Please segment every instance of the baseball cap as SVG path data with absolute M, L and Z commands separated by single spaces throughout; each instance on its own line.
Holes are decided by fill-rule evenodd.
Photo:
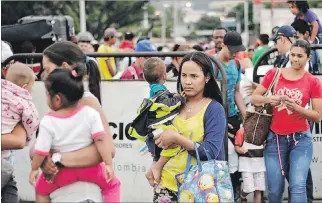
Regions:
M 136 42 L 137 45 L 140 41 L 145 40 L 150 40 L 150 37 L 146 36 L 142 36 L 138 38 Z
M 240 34 L 234 31 L 228 31 L 224 37 L 224 39 L 223 43 L 228 47 L 229 51 L 234 52 L 246 51 L 245 50 L 247 49 L 243 46 L 242 41 L 242 39 Z
M 140 41 L 140 42 L 136 44 L 135 51 L 136 52 L 154 52 L 158 51 L 152 46 L 152 44 L 150 40 L 144 40 Z
M 116 34 L 116 29 L 114 28 L 107 28 L 104 32 L 104 37 L 107 38 L 116 36 L 117 32 Z
M 89 32 L 85 31 L 87 32 L 82 32 L 78 33 L 78 35 L 76 37 L 79 43 L 80 42 L 90 42 L 94 40 L 94 39 L 93 35 Z
M 292 26 L 288 25 L 283 25 L 285 26 L 281 26 L 270 39 L 271 41 L 275 41 L 279 36 L 290 37 L 296 37 L 296 31 Z
M 135 35 L 134 34 L 133 32 L 129 31 L 124 33 L 124 38 L 127 39 L 133 39 Z

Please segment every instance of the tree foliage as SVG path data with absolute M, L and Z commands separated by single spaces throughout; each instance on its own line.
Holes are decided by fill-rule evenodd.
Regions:
M 309 4 L 311 8 L 322 8 L 322 1 L 309 1 Z
M 236 19 L 240 19 L 242 31 L 244 31 L 244 3 L 240 3 L 232 9 L 228 14 L 227 17 L 235 17 Z M 253 22 L 253 3 L 254 2 L 250 1 L 248 3 L 248 13 L 249 25 L 249 29 L 254 29 L 255 26 Z
M 310 6 L 310 8 L 322 8 L 322 1 L 317 0 L 315 1 L 309 0 L 308 2 Z M 278 3 L 280 4 L 276 4 L 275 3 L 274 8 L 288 8 L 288 4 L 286 3 Z M 271 8 L 271 3 L 267 2 L 264 4 L 265 8 Z
M 86 24 L 87 30 L 93 34 L 97 38 L 102 38 L 105 28 L 112 26 L 116 28 L 121 28 L 132 25 L 140 25 L 143 19 L 143 6 L 148 1 L 86 1 Z M 16 23 L 18 19 L 30 15 L 70 15 L 74 20 L 76 32 L 80 31 L 79 18 L 79 1 L 1 1 L 1 24 L 4 25 L 12 24 Z
M 198 22 L 197 21 L 196 28 L 199 30 L 212 30 L 217 27 L 220 26 L 221 22 L 220 23 L 220 19 L 219 17 L 215 17 L 211 16 L 203 15 Z

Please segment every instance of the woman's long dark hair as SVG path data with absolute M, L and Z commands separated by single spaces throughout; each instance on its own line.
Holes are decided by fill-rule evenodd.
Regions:
M 74 67 L 83 67 L 88 75 L 89 85 L 89 90 L 99 101 L 101 103 L 100 85 L 101 79 L 100 72 L 96 62 L 92 60 L 94 59 L 86 60 L 86 55 L 82 52 L 78 46 L 71 42 L 66 41 L 56 42 L 58 43 L 53 44 L 44 50 L 43 54 L 53 63 L 58 66 L 61 66 L 65 62 Z
M 193 53 L 187 54 L 180 65 L 178 78 L 177 83 L 177 89 L 179 93 L 183 91 L 181 80 L 182 67 L 185 62 L 192 61 L 199 65 L 201 68 L 205 77 L 210 74 L 210 80 L 205 85 L 203 96 L 215 100 L 221 104 L 223 104 L 223 101 L 220 89 L 216 81 L 215 76 L 216 76 L 214 68 L 216 68 L 216 67 L 211 60 L 205 53 L 199 52 L 195 52 Z

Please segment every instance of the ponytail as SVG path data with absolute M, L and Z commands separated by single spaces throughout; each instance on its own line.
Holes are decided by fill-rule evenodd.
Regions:
M 82 64 L 77 65 L 74 69 L 73 67 L 73 70 L 71 72 L 71 79 L 75 80 L 77 82 L 82 82 L 83 80 L 83 78 L 85 74 L 84 68 L 83 68 Z
M 101 78 L 99 69 L 97 64 L 95 60 L 85 55 L 79 47 L 73 43 L 68 41 L 62 41 L 53 44 L 45 49 L 44 54 L 50 61 L 59 67 L 65 62 L 72 67 L 82 67 L 87 75 L 88 74 L 89 90 L 99 101 L 101 104 L 100 84 Z
M 86 59 L 86 69 L 88 77 L 88 83 L 89 91 L 97 98 L 101 105 L 101 95 L 100 88 L 101 78 L 99 69 L 97 64 L 95 60 L 87 56 Z

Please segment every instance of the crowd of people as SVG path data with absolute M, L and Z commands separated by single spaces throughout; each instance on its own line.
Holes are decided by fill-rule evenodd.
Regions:
M 234 200 L 238 202 L 247 202 L 247 195 L 254 193 L 254 202 L 263 202 L 266 190 L 268 202 L 282 202 L 286 179 L 289 184 L 288 192 L 289 202 L 313 202 L 313 184 L 310 166 L 313 150 L 311 134 L 314 122 L 322 122 L 322 85 L 318 78 L 311 74 L 319 69 L 320 59 L 315 51 L 310 49 L 310 44 L 322 42 L 322 26 L 320 21 L 309 8 L 306 1 L 288 1 L 290 11 L 296 16 L 292 24 L 275 28 L 271 36 L 261 33 L 257 44 L 246 49 L 240 34 L 222 27 L 215 28 L 213 33 L 214 47 L 206 49 L 199 45 L 191 45 L 183 40 L 175 41 L 172 51 L 190 52 L 183 57 L 164 58 L 146 57 L 127 57 L 120 59 L 112 57 L 90 58 L 85 53 L 140 52 L 156 52 L 162 48 L 156 48 L 148 37 L 141 37 L 135 41 L 135 35 L 131 32 L 124 33 L 124 40 L 115 48 L 118 32 L 113 28 L 105 29 L 103 42 L 100 46 L 89 33 L 80 33 L 77 37 L 77 44 L 70 42 L 56 42 L 43 51 L 41 78 L 44 82 L 47 99 L 47 104 L 51 111 L 40 119 L 37 109 L 32 102 L 31 93 L 36 77 L 30 66 L 20 62 L 10 63 L 2 74 L 2 144 L 2 202 L 19 202 L 17 187 L 13 175 L 14 151 L 25 147 L 35 135 L 36 141 L 30 152 L 32 167 L 30 174 L 30 184 L 35 186 L 37 202 L 63 201 L 68 202 L 121 202 L 121 183 L 114 173 L 112 165 L 115 150 L 108 121 L 102 108 L 100 82 L 104 80 L 118 79 L 125 80 L 145 80 L 150 88 L 150 97 L 156 106 L 162 104 L 154 119 L 161 119 L 161 115 L 173 115 L 166 124 L 154 126 L 149 135 L 141 123 L 132 126 L 136 133 L 130 135 L 146 142 L 154 158 L 150 169 L 146 175 L 148 183 L 154 188 L 153 202 L 178 202 L 180 196 L 176 176 L 185 171 L 187 159 L 191 155 L 193 164 L 196 164 L 196 154 L 202 159 L 225 160 L 224 136 L 228 127 L 228 162 Z M 244 132 L 242 124 L 247 117 L 247 112 L 252 105 L 259 106 L 268 104 L 273 107 L 272 122 L 265 143 L 259 146 L 236 139 Z M 248 75 L 260 58 L 270 47 L 273 42 L 279 54 L 272 69 L 267 72 L 261 82 L 257 85 Z M 210 56 L 216 58 L 223 67 L 227 77 L 227 96 L 228 112 L 225 113 L 222 96 L 216 80 L 223 80 L 223 75 Z M 170 93 L 164 84 L 168 80 L 177 81 L 178 94 Z M 2 42 L 2 61 L 12 54 L 9 44 Z M 33 46 L 26 42 L 22 46 L 31 53 L 35 51 Z M 265 94 L 272 82 L 274 86 L 268 96 Z

